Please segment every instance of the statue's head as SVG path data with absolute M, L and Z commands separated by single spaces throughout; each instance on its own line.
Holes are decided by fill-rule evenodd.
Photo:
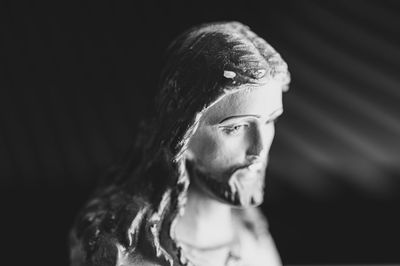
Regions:
M 274 121 L 283 112 L 282 99 L 282 92 L 288 89 L 290 77 L 286 64 L 281 57 L 266 41 L 259 37 L 246 26 L 238 22 L 207 23 L 186 31 L 175 40 L 168 49 L 166 63 L 162 74 L 158 99 L 158 117 L 159 133 L 156 138 L 157 147 L 161 147 L 179 172 L 178 183 L 190 182 L 212 197 L 223 202 L 237 206 L 259 205 L 263 199 L 264 176 L 271 144 L 274 137 Z M 183 171 L 189 174 L 184 175 Z
M 282 91 L 279 84 L 267 81 L 263 84 L 260 80 L 260 84 L 254 84 L 246 88 L 226 96 L 209 108 L 200 119 L 199 125 L 190 140 L 185 154 L 190 168 L 190 174 L 191 183 L 211 197 L 223 202 L 237 206 L 257 205 L 262 203 L 263 197 L 265 171 L 269 152 L 275 132 L 274 123 L 276 119 L 282 112 Z

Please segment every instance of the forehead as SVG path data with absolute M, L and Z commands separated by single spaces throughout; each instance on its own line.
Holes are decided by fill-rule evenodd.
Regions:
M 200 124 L 217 124 L 226 117 L 246 115 L 254 115 L 267 118 L 269 116 L 278 109 L 282 109 L 282 88 L 280 84 L 272 82 L 264 84 L 242 89 L 236 92 L 227 95 L 206 110 L 200 121 Z

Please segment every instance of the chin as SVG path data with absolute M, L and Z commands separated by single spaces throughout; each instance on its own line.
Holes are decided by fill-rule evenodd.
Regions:
M 227 182 L 222 182 L 206 175 L 197 175 L 198 182 L 201 189 L 211 197 L 220 202 L 238 208 L 257 207 L 263 203 L 264 195 L 264 180 L 265 171 L 260 171 L 256 173 L 250 173 L 252 176 L 245 176 L 243 172 L 239 172 L 232 175 Z

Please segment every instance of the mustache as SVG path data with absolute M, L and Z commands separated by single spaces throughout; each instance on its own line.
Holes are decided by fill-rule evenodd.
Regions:
M 221 175 L 226 176 L 231 176 L 237 171 L 245 169 L 254 164 L 258 164 L 259 163 L 263 164 L 263 168 L 265 168 L 267 165 L 269 161 L 269 156 L 265 157 L 267 158 L 259 159 L 261 158 L 254 159 L 243 164 L 232 166 L 234 167 L 231 167 Z

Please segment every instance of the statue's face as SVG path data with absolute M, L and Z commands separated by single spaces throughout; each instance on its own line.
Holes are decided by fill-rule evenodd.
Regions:
M 199 125 L 194 135 L 190 140 L 187 153 L 187 157 L 192 166 L 191 182 L 212 197 L 220 201 L 237 206 L 252 206 L 261 204 L 263 200 L 265 170 L 267 165 L 268 155 L 275 134 L 274 121 L 283 112 L 281 87 L 277 83 L 270 82 L 247 90 L 242 90 L 226 96 L 208 109 L 201 118 Z

